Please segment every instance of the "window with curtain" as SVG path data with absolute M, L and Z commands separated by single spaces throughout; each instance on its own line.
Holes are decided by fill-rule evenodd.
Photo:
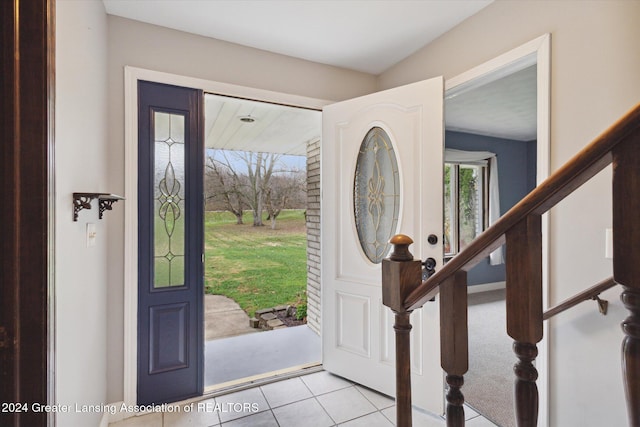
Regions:
M 468 151 L 445 149 L 444 185 L 444 251 L 447 258 L 454 256 L 462 250 L 495 221 L 499 218 L 499 193 L 497 159 L 494 153 L 483 151 Z M 498 249 L 490 255 L 490 264 L 495 265 L 503 263 L 502 250 Z

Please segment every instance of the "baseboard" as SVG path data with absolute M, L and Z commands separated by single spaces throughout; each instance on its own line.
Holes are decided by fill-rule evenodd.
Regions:
M 120 402 L 111 403 L 104 406 L 110 408 L 110 410 L 104 412 L 100 422 L 99 427 L 108 427 L 109 424 L 118 422 L 124 420 L 126 413 L 119 410 L 125 402 L 120 401 Z
M 108 427 L 108 426 L 110 422 L 110 413 L 106 412 L 105 412 L 101 418 L 99 425 L 99 427 Z
M 506 288 L 506 284 L 505 280 L 500 282 L 496 282 L 469 286 L 467 288 L 467 293 L 470 294 L 492 291 Z

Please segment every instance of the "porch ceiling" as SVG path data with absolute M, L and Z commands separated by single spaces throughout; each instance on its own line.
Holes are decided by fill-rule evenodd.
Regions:
M 205 144 L 207 148 L 260 152 L 270 152 L 305 156 L 308 142 L 320 139 L 321 125 L 321 112 L 317 111 L 207 94 L 205 98 Z

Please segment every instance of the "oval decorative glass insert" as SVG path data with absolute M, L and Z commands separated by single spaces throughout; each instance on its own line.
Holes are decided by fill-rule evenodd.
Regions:
M 360 244 L 367 258 L 374 263 L 380 263 L 389 251 L 390 246 L 389 241 L 396 231 L 398 220 L 400 204 L 400 188 L 398 167 L 395 153 L 388 134 L 381 127 L 373 127 L 365 136 L 360 147 L 356 165 L 354 183 L 354 215 L 356 227 Z

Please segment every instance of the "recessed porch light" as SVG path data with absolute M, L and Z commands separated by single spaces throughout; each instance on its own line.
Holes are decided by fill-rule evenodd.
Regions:
M 239 120 L 245 123 L 252 123 L 256 121 L 256 119 L 250 115 L 245 115 L 247 116 L 241 116 L 240 115 Z

